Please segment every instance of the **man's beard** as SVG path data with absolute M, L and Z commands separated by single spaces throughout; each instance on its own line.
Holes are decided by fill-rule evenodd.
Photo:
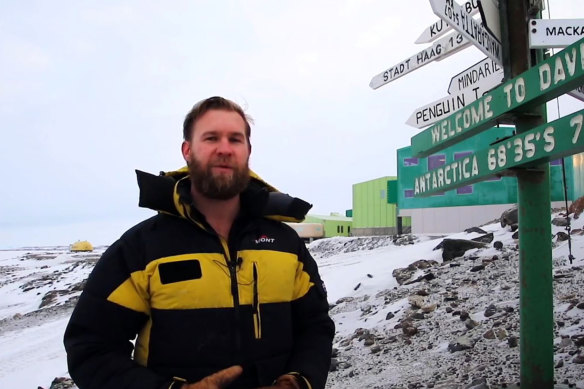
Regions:
M 188 167 L 191 180 L 196 190 L 205 197 L 218 200 L 225 200 L 233 198 L 242 192 L 247 186 L 250 179 L 248 162 L 246 161 L 245 165 L 240 167 L 230 165 L 233 169 L 231 175 L 227 174 L 213 174 L 212 168 L 213 164 L 229 163 L 218 159 L 208 164 L 206 168 L 200 163 L 194 155 L 191 155 L 191 162 Z

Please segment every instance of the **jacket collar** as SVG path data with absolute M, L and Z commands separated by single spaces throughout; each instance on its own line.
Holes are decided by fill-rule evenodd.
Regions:
M 161 212 L 189 219 L 202 220 L 201 215 L 192 205 L 192 200 L 190 192 L 191 184 L 187 166 L 176 171 L 162 172 L 158 176 L 138 170 L 136 170 L 138 184 L 140 189 L 139 206 Z M 282 221 L 295 222 L 301 222 L 312 205 L 302 200 L 280 192 L 264 181 L 254 172 L 250 171 L 250 181 L 247 188 L 240 194 L 242 212 L 251 217 L 263 217 Z

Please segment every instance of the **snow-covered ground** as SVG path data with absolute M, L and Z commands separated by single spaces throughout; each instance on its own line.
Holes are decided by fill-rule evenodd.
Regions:
M 483 248 L 469 250 L 461 257 L 446 262 L 442 260 L 442 250 L 433 250 L 444 238 L 421 236 L 405 236 L 395 242 L 390 238 L 335 238 L 315 241 L 309 247 L 319 266 L 327 288 L 332 316 L 336 323 L 335 354 L 327 388 L 483 388 L 504 383 L 517 383 L 519 379 L 519 349 L 516 345 L 519 332 L 518 250 L 509 227 L 502 228 L 498 223 L 480 227 L 504 246 L 497 250 L 490 242 Z M 72 308 L 93 265 L 104 248 L 99 248 L 92 253 L 72 254 L 64 247 L 0 251 L 0 388 L 48 388 L 54 377 L 67 376 L 66 358 L 62 343 L 62 336 Z M 558 382 L 584 389 L 584 250 L 584 237 L 574 230 L 572 244 L 575 261 L 571 266 L 568 261 L 568 243 L 554 240 L 555 377 Z M 483 234 L 462 232 L 447 237 L 457 239 L 473 239 Z M 582 228 L 584 217 L 573 221 L 573 230 Z M 402 286 L 393 276 L 395 270 L 402 278 Z M 552 233 L 564 231 L 563 227 L 552 226 Z

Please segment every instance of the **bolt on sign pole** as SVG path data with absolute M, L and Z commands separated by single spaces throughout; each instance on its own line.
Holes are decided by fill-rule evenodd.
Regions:
M 553 299 L 550 210 L 550 190 L 549 163 L 540 164 L 516 170 L 518 182 L 520 307 L 520 378 L 521 388 L 554 388 L 553 369 Z M 528 19 L 535 16 L 534 8 L 530 8 L 530 0 L 505 0 L 499 2 L 500 6 L 502 41 L 510 43 L 503 45 L 503 64 L 506 78 L 512 78 L 525 71 L 543 58 L 541 51 L 529 51 L 528 26 Z M 546 122 L 545 104 L 517 114 L 515 118 L 516 132 L 520 134 Z

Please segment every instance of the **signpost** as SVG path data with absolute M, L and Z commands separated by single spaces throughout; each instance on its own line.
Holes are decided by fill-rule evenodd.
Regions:
M 416 39 L 415 43 L 418 44 L 429 43 L 442 36 L 453 28 L 441 19 L 440 19 L 428 27 L 424 30 L 420 36 Z M 471 16 L 475 15 L 479 11 L 478 4 L 478 0 L 471 0 L 466 2 L 462 5 L 462 9 L 466 12 Z
M 553 160 L 584 151 L 584 134 L 582 130 L 584 122 L 584 109 L 572 114 L 514 136 L 460 159 L 428 172 L 416 178 L 414 184 L 414 196 L 425 196 L 467 185 L 486 179 L 503 171 L 514 167 L 532 165 Z
M 534 49 L 541 48 L 562 48 L 567 46 L 584 37 L 584 19 L 532 19 L 529 23 L 529 36 L 530 48 Z
M 434 13 L 449 24 L 489 57 L 496 61 L 500 65 L 502 65 L 502 50 L 501 45 L 497 39 L 478 22 L 461 9 L 461 7 L 453 0 L 429 0 Z
M 481 81 L 474 83 L 468 87 L 453 94 L 416 109 L 410 116 L 406 122 L 409 125 L 418 128 L 422 128 L 435 123 L 448 115 L 458 111 L 470 103 L 475 101 L 489 91 L 501 83 L 501 79 L 496 77 L 482 78 Z
M 442 59 L 469 46 L 470 42 L 464 38 L 461 34 L 455 32 L 438 40 L 430 47 L 391 67 L 379 74 L 373 77 L 369 85 L 372 89 L 376 89 L 405 75 L 433 61 Z
M 438 150 L 456 143 L 480 132 L 496 124 L 500 116 L 518 108 L 538 105 L 580 86 L 584 83 L 584 39 L 571 45 L 564 50 L 533 67 L 460 110 L 411 138 L 412 151 L 415 156 L 422 157 L 429 155 Z
M 503 69 L 493 60 L 489 58 L 482 59 L 483 60 L 468 68 L 462 72 L 452 77 L 448 89 L 448 93 L 453 94 L 467 88 L 471 88 L 483 80 L 489 80 L 493 79 L 492 83 L 496 86 L 500 84 L 504 77 Z

